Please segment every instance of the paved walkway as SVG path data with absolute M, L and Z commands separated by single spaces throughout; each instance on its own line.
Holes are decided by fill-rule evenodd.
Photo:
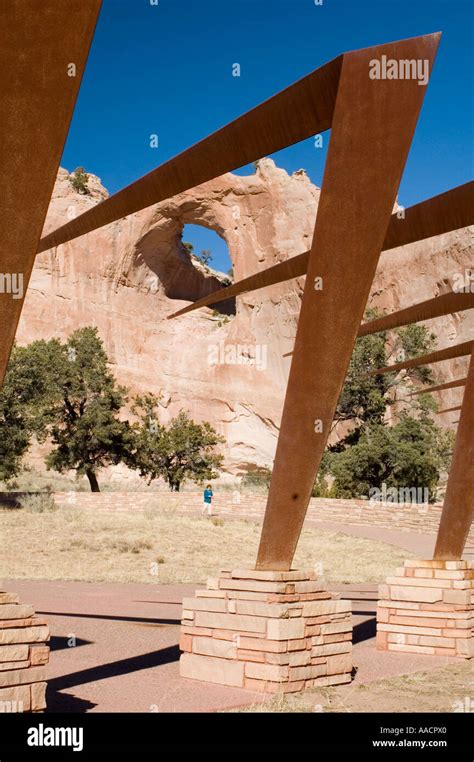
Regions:
M 260 694 L 183 679 L 179 675 L 179 627 L 182 597 L 192 595 L 195 585 L 161 585 L 9 580 L 6 586 L 8 590 L 19 593 L 22 601 L 34 604 L 38 613 L 49 621 L 52 637 L 52 650 L 49 668 L 48 711 L 83 712 L 87 711 L 114 712 L 202 712 L 248 705 L 264 700 Z M 358 669 L 355 681 L 365 683 L 384 677 L 437 668 L 457 660 L 448 658 L 380 652 L 375 650 L 375 630 L 376 584 L 330 586 L 352 599 L 354 614 L 354 662 Z

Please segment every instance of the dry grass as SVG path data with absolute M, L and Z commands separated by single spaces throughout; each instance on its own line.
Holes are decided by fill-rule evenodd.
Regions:
M 368 683 L 320 689 L 313 689 L 291 696 L 277 696 L 262 704 L 256 704 L 237 711 L 244 712 L 269 712 L 273 713 L 304 712 L 426 712 L 471 712 L 474 705 L 472 665 L 462 662 L 428 672 L 421 672 L 389 678 Z
M 239 520 L 212 520 L 189 517 L 151 507 L 144 512 L 112 514 L 72 507 L 40 512 L 33 510 L 0 510 L 0 533 L 3 551 L 0 563 L 0 576 L 7 578 L 159 583 L 204 582 L 209 575 L 215 575 L 223 565 L 243 566 L 254 564 L 261 527 L 255 522 Z M 383 543 L 338 533 L 329 533 L 310 528 L 303 531 L 294 563 L 295 568 L 317 568 L 329 580 L 337 582 L 378 582 L 399 567 L 407 556 L 406 552 Z

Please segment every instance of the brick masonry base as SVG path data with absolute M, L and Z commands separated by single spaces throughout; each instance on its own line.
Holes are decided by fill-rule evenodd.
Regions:
M 275 693 L 298 692 L 308 687 L 334 685 L 350 682 L 352 669 L 352 640 L 351 603 L 326 590 L 314 572 L 302 571 L 272 572 L 245 570 L 223 570 L 219 579 L 208 579 L 207 590 L 196 591 L 195 598 L 184 598 L 180 645 L 181 650 L 180 673 L 182 677 L 262 692 Z
M 409 560 L 379 588 L 379 600 L 377 610 L 377 629 L 376 644 L 378 649 L 410 653 L 470 658 L 474 656 L 473 626 L 474 622 L 474 575 L 472 562 L 459 561 Z
M 40 712 L 46 708 L 45 693 L 47 684 L 45 675 L 46 665 L 49 659 L 49 648 L 46 644 L 50 637 L 47 622 L 35 616 L 33 606 L 20 603 L 17 595 L 0 591 L 0 712 Z

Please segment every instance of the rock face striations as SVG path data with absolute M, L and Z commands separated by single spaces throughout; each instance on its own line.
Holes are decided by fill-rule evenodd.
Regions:
M 55 336 L 65 339 L 74 329 L 88 325 L 97 325 L 117 378 L 133 392 L 162 392 L 162 418 L 165 422 L 183 407 L 197 420 L 209 420 L 226 439 L 225 452 L 227 467 L 233 474 L 272 464 L 290 361 L 282 355 L 292 350 L 304 278 L 290 281 L 219 304 L 219 314 L 208 307 L 168 322 L 167 315 L 222 286 L 224 276 L 202 266 L 183 246 L 181 238 L 183 226 L 190 223 L 212 229 L 227 242 L 235 281 L 310 249 L 320 191 L 302 170 L 290 176 L 269 159 L 262 159 L 254 176 L 226 175 L 38 256 L 17 337 L 19 343 Z M 369 303 L 392 311 L 456 288 L 473 262 L 472 229 L 465 229 L 383 253 Z M 108 196 L 97 177 L 89 175 L 89 195 L 74 191 L 67 170 L 60 169 L 43 233 L 49 232 Z M 440 347 L 473 338 L 474 316 L 469 312 L 431 321 Z M 465 374 L 465 359 L 443 363 L 435 369 L 440 381 Z M 458 404 L 462 391 L 454 390 L 443 396 L 443 408 Z

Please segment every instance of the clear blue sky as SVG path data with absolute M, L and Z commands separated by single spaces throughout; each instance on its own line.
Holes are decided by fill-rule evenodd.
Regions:
M 78 165 L 99 176 L 112 194 L 343 51 L 437 31 L 444 32 L 400 190 L 399 202 L 407 206 L 472 179 L 474 0 L 323 0 L 323 6 L 316 6 L 313 0 L 159 0 L 157 7 L 148 0 L 104 0 L 62 162 L 71 171 Z M 320 186 L 326 151 L 314 148 L 314 140 L 308 140 L 272 156 L 288 173 L 304 167 L 313 181 Z M 200 228 L 191 232 L 196 249 L 211 248 L 215 253 L 214 266 L 226 269 L 225 245 Z M 232 77 L 232 64 L 241 64 L 241 78 Z M 159 148 L 150 148 L 151 133 L 159 136 Z M 238 172 L 244 174 L 253 171 L 247 167 Z

